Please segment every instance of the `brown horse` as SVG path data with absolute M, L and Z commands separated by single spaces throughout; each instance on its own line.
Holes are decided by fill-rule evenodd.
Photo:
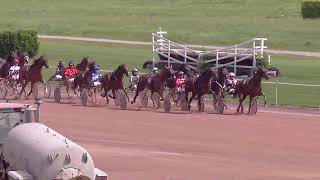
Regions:
M 21 71 L 21 76 L 20 78 L 25 81 L 22 86 L 21 92 L 20 93 L 20 97 L 23 91 L 24 92 L 25 91 L 25 87 L 27 86 L 30 81 L 31 83 L 31 89 L 29 93 L 28 92 L 28 96 L 32 93 L 32 89 L 35 83 L 40 82 L 44 84 L 45 86 L 45 82 L 42 75 L 42 67 L 44 66 L 47 68 L 49 68 L 48 64 L 48 60 L 47 57 L 43 56 L 40 56 L 40 58 L 36 59 L 29 69 L 24 71 Z
M 211 85 L 212 78 L 216 79 L 217 77 L 217 72 L 216 68 L 212 67 L 210 67 L 202 73 L 194 82 L 194 84 L 193 85 L 191 81 L 189 85 L 190 87 L 188 88 L 187 87 L 188 85 L 186 84 L 186 99 L 188 95 L 187 93 L 192 92 L 192 95 L 188 103 L 189 111 L 191 108 L 191 103 L 193 99 L 196 95 L 198 99 L 198 107 L 201 107 L 202 103 L 201 105 L 202 96 L 206 94 L 212 94 Z M 202 111 L 202 109 L 197 109 L 200 111 Z M 187 89 L 188 89 L 189 89 L 188 92 Z
M 154 101 L 152 97 L 155 92 L 159 94 L 161 99 L 159 100 L 163 100 L 163 96 L 164 86 L 165 82 L 172 76 L 170 69 L 164 66 L 164 67 L 160 69 L 159 73 L 153 74 L 148 74 L 142 75 L 139 79 L 137 86 L 136 94 L 135 95 L 133 101 L 131 101 L 131 104 L 135 103 L 136 99 L 141 91 L 142 91 L 147 88 L 147 89 L 151 90 L 151 99 L 153 102 L 154 104 Z
M 117 69 L 115 71 L 107 73 L 108 74 L 103 75 L 100 81 L 104 90 L 104 94 L 102 94 L 102 97 L 106 97 L 107 103 L 107 104 L 109 103 L 109 99 L 107 95 L 108 92 L 111 88 L 113 96 L 109 96 L 110 98 L 115 99 L 115 94 L 116 90 L 122 89 L 125 92 L 123 85 L 123 79 L 124 75 L 129 76 L 128 70 L 128 66 L 124 64 L 120 65 L 119 65 Z M 129 101 L 129 98 L 127 94 L 126 94 L 127 97 Z
M 87 85 L 85 74 L 89 69 L 89 66 L 96 63 L 88 56 L 85 56 L 80 63 L 76 65 L 77 68 L 79 72 L 78 73 L 75 77 L 74 80 L 74 84 L 72 88 L 73 89 L 75 94 L 76 94 L 76 90 L 78 87 L 80 92 L 81 92 L 83 88 Z M 67 88 L 69 88 L 68 85 Z
M 249 78 L 250 79 L 245 79 L 238 82 L 235 87 L 235 95 L 238 95 L 239 99 L 239 105 L 237 109 L 237 112 L 239 112 L 241 106 L 241 113 L 243 113 L 243 106 L 242 104 L 248 95 L 249 97 L 249 101 L 250 99 L 248 113 L 249 114 L 251 107 L 251 103 L 253 98 L 259 96 L 264 96 L 263 92 L 262 94 L 262 89 L 261 84 L 262 78 L 268 80 L 269 77 L 268 76 L 266 70 L 262 69 L 264 68 L 259 67 L 257 71 L 255 71 L 253 77 Z

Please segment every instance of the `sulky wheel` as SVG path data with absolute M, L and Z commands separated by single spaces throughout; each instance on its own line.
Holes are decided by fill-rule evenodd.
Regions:
M 53 84 L 52 81 L 48 81 L 46 85 L 45 84 L 44 92 L 44 96 L 45 98 L 49 98 L 51 94 L 51 91 L 53 87 L 52 88 Z
M 120 102 L 121 96 L 120 91 L 116 91 L 115 94 L 114 100 L 115 106 L 120 106 Z
M 157 109 L 161 107 L 160 95 L 158 93 L 154 93 L 152 97 L 155 104 L 155 108 Z
M 120 102 L 119 100 L 120 104 L 120 109 L 122 110 L 126 109 L 127 103 L 127 97 L 125 91 L 121 89 L 122 90 L 118 90 L 119 94 L 119 97 L 118 95 Z
M 7 95 L 8 91 L 6 86 L 5 83 L 1 83 L 0 86 L 0 99 L 5 99 Z
M 249 114 L 252 115 L 257 113 L 258 106 L 256 97 L 255 97 L 253 98 L 252 99 L 251 104 L 251 108 Z
M 61 97 L 61 89 L 58 87 L 56 87 L 54 91 L 54 99 L 56 103 L 60 103 Z
M 166 95 L 168 96 L 165 96 L 164 101 L 164 108 L 165 112 L 169 112 L 171 108 L 171 106 L 170 95 Z
M 215 112 L 216 112 L 220 114 L 222 114 L 224 111 L 225 105 L 221 96 L 219 95 L 217 95 L 215 100 L 214 101 L 214 108 Z
M 39 84 L 35 83 L 32 88 L 32 95 L 34 99 L 38 98 L 39 94 L 38 93 L 38 85 Z
M 147 107 L 148 103 L 148 95 L 146 90 L 144 91 L 142 91 L 141 94 L 141 101 L 142 107 L 145 107 L 143 108 Z
M 204 112 L 204 99 L 205 98 L 201 97 L 200 102 L 201 103 L 200 106 L 197 102 L 198 109 L 198 112 Z
M 180 97 L 180 107 L 182 111 L 188 111 L 188 100 L 187 102 L 185 94 L 181 94 Z
M 81 102 L 82 105 L 85 106 L 87 105 L 88 99 L 87 90 L 85 89 L 83 89 L 80 96 Z

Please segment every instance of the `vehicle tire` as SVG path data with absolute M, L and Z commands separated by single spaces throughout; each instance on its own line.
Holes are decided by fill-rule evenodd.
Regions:
M 188 100 L 187 102 L 185 94 L 181 94 L 180 99 L 180 107 L 182 111 L 188 111 Z
M 171 108 L 171 106 L 170 95 L 166 95 L 168 96 L 165 96 L 164 101 L 164 108 L 165 112 L 169 112 Z
M 54 91 L 54 99 L 56 103 L 60 103 L 61 99 L 61 89 L 58 87 L 56 87 Z
M 88 101 L 88 99 L 87 90 L 85 89 L 83 89 L 80 96 L 81 100 L 81 104 L 84 106 L 86 106 Z
M 92 89 L 87 89 L 86 92 L 87 90 L 88 101 L 89 103 L 93 103 L 94 99 L 94 90 Z
M 219 94 L 218 96 L 217 94 L 216 99 L 214 103 L 214 108 L 215 112 L 220 113 L 218 114 L 222 114 L 224 111 L 225 105 L 221 96 Z
M 38 85 L 36 82 L 32 88 L 32 95 L 34 99 L 38 98 L 39 94 L 38 93 Z
M 258 106 L 256 97 L 254 97 L 251 102 L 251 108 L 249 114 L 252 115 L 257 113 Z
M 47 83 L 44 90 L 44 97 L 46 98 L 50 98 L 52 87 L 52 82 L 51 81 L 47 82 Z
M 198 108 L 198 112 L 204 112 L 204 99 L 202 96 L 200 100 L 201 104 L 200 107 L 198 103 L 197 104 Z
M 153 99 L 155 103 L 155 108 L 158 109 L 161 107 L 160 95 L 158 93 L 154 93 L 153 95 Z
M 141 101 L 142 107 L 145 107 L 143 108 L 147 107 L 148 103 L 148 94 L 146 90 L 144 91 L 142 91 L 141 94 Z
M 7 88 L 5 84 L 6 83 L 1 83 L 0 86 L 0 99 L 4 99 L 3 100 L 6 98 L 7 94 L 8 93 Z
M 126 93 L 122 90 L 117 90 L 119 91 L 120 107 L 121 110 L 125 110 L 127 106 L 127 98 Z
M 115 106 L 120 106 L 120 104 L 121 96 L 119 91 L 116 91 L 115 94 L 114 100 Z

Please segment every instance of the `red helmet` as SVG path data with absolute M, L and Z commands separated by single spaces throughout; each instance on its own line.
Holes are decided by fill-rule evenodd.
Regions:
M 13 64 L 19 64 L 19 61 L 16 57 L 13 62 L 15 63 Z

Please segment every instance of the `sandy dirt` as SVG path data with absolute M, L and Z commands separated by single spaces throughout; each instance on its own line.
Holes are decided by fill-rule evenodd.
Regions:
M 174 111 L 170 113 L 164 113 L 163 110 L 141 109 L 136 105 L 129 105 L 127 110 L 120 110 L 111 103 L 110 105 L 101 105 L 97 107 L 82 107 L 78 102 L 74 103 L 64 100 L 62 104 L 57 104 L 50 100 L 44 100 L 41 110 L 41 121 L 87 149 L 93 157 L 97 167 L 107 172 L 111 180 L 193 180 L 197 179 L 206 180 L 218 179 L 223 180 L 299 180 L 320 179 L 320 156 L 319 152 L 320 144 L 320 115 L 301 113 L 280 113 L 276 111 L 260 111 L 254 116 L 235 114 L 233 109 L 229 109 L 224 115 L 213 114 L 209 106 L 204 113 Z

